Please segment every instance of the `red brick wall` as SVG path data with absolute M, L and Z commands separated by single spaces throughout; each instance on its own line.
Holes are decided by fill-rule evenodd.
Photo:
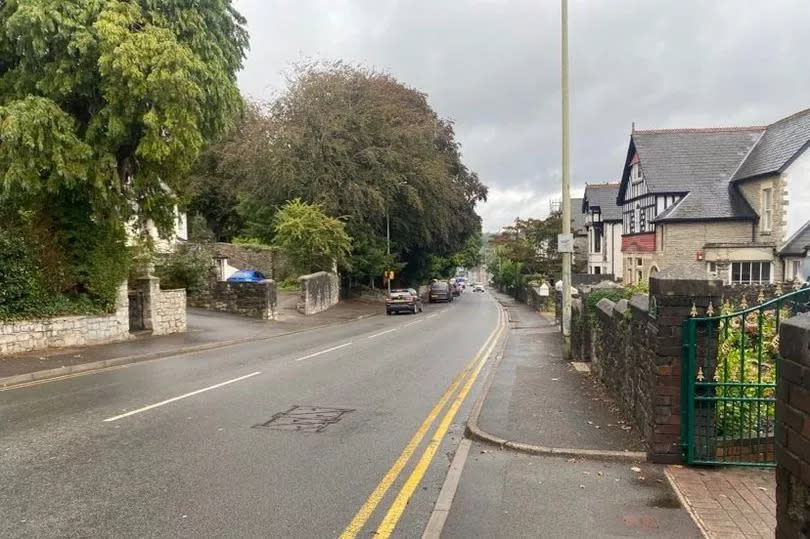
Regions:
M 623 253 L 630 252 L 655 252 L 656 242 L 655 232 L 642 234 L 626 235 L 622 235 L 622 245 L 621 249 Z

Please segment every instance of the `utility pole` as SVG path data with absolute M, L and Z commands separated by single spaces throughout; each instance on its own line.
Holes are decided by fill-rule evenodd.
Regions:
M 569 144 L 570 140 L 569 109 L 569 77 L 568 54 L 568 0 L 561 0 L 561 85 L 562 109 L 562 234 L 567 237 L 571 232 L 570 175 L 570 151 Z M 570 356 L 571 290 L 571 252 L 562 252 L 562 318 L 563 354 L 566 359 Z
M 387 252 L 388 258 L 390 261 L 390 222 L 388 206 L 386 204 L 386 232 Z M 386 276 L 388 294 L 390 297 L 391 291 L 391 280 L 388 274 L 388 270 L 386 270 Z

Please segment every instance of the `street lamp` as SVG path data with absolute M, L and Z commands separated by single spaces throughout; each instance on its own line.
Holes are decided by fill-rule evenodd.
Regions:
M 562 256 L 562 318 L 563 354 L 566 359 L 570 356 L 571 293 L 571 259 L 573 243 L 570 238 L 571 230 L 570 183 L 570 156 L 569 139 L 570 135 L 569 116 L 569 77 L 568 54 L 568 0 L 561 0 L 561 83 L 562 115 L 562 235 L 567 244 Z

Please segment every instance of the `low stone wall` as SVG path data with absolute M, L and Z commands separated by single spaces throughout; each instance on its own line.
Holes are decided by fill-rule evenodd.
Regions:
M 185 332 L 187 328 L 186 309 L 186 289 L 176 289 L 174 290 L 160 290 L 156 305 L 156 309 L 154 316 L 153 335 L 163 335 L 181 332 Z
M 777 525 L 775 537 L 780 538 L 806 537 L 810 524 L 810 441 L 807 436 L 810 419 L 810 336 L 810 314 L 800 314 L 781 323 L 779 336 L 781 361 L 777 380 L 776 403 L 776 496 L 777 506 L 776 515 Z
M 572 309 L 572 352 L 576 355 L 579 348 L 579 358 L 590 356 L 593 371 L 614 397 L 625 415 L 632 418 L 648 445 L 648 458 L 653 462 L 676 463 L 681 461 L 680 433 L 681 415 L 681 325 L 694 309 L 702 315 L 710 305 L 720 305 L 722 294 L 722 281 L 708 277 L 705 272 L 684 268 L 670 268 L 650 278 L 650 296 L 638 295 L 629 300 L 600 299 L 593 314 L 584 315 L 588 300 L 584 294 L 580 309 Z M 581 327 L 585 323 L 591 324 L 589 329 Z
M 653 438 L 655 423 L 655 406 L 672 405 L 671 396 L 654 395 L 656 367 L 654 347 L 650 344 L 651 334 L 648 330 L 649 317 L 647 296 L 635 296 L 632 301 L 622 300 L 615 303 L 605 297 L 597 303 L 596 314 L 592 321 L 590 339 L 580 344 L 587 344 L 590 349 L 585 352 L 592 361 L 591 369 L 614 396 L 623 413 L 628 417 L 632 418 L 646 441 Z
M 300 313 L 308 316 L 314 314 L 324 311 L 335 305 L 339 302 L 339 297 L 340 289 L 338 275 L 322 271 L 299 277 L 299 289 L 300 295 L 297 308 Z
M 248 283 L 215 282 L 206 290 L 197 296 L 188 298 L 189 305 L 210 310 L 235 314 L 265 320 L 275 319 L 277 314 L 277 293 L 275 280 L 269 280 L 259 283 Z
M 16 354 L 59 347 L 82 346 L 122 341 L 130 338 L 129 327 L 129 309 L 127 291 L 127 286 L 123 285 L 119 291 L 116 310 L 113 314 L 98 316 L 69 316 L 40 319 L 0 322 L 0 355 Z
M 192 244 L 209 253 L 214 258 L 227 258 L 229 265 L 239 269 L 254 269 L 259 271 L 269 278 L 278 281 L 294 276 L 292 269 L 286 258 L 278 248 L 264 245 L 242 245 L 221 242 L 197 243 Z

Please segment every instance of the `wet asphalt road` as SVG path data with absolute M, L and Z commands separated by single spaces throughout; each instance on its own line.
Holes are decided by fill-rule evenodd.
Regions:
M 497 325 L 497 305 L 489 295 L 468 293 L 451 305 L 426 305 L 424 313 L 414 316 L 379 316 L 347 324 L 216 350 L 138 364 L 76 378 L 0 392 L 0 537 L 332 537 L 340 535 L 455 377 L 475 355 Z M 480 382 L 480 378 L 458 413 L 397 526 L 394 537 L 419 537 L 428 519 Z M 321 432 L 299 432 L 253 427 L 296 405 L 351 409 Z M 429 434 L 358 536 L 367 538 L 376 528 L 427 442 Z

